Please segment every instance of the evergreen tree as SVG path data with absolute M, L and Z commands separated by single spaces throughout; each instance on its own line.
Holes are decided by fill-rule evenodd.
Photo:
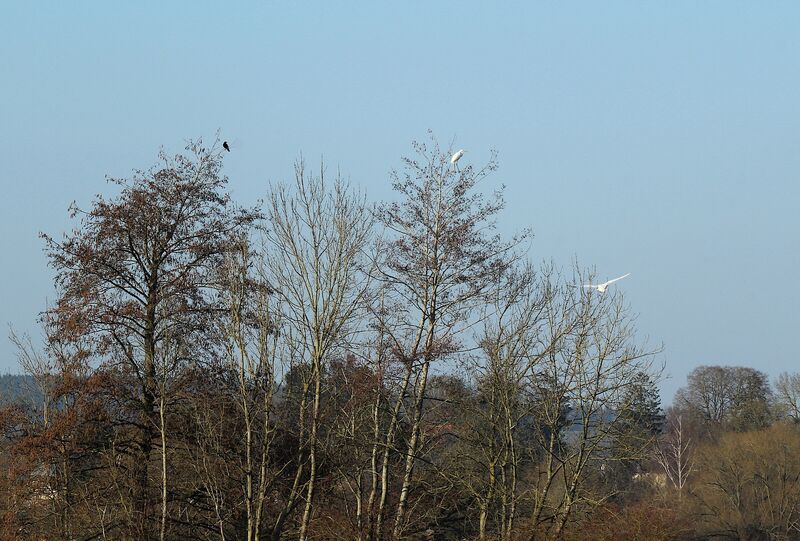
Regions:
M 609 461 L 604 467 L 604 479 L 613 486 L 612 492 L 620 492 L 631 487 L 634 474 L 640 471 L 650 445 L 662 431 L 665 419 L 657 386 L 649 374 L 640 371 L 634 378 L 631 384 L 623 392 L 618 406 L 619 410 L 617 425 L 609 440 Z M 631 449 L 637 449 L 639 453 L 631 453 Z
M 656 384 L 648 373 L 640 372 L 635 379 L 635 383 L 627 388 L 620 405 L 622 409 L 622 420 L 628 430 L 640 433 L 642 437 L 649 438 L 661 433 L 665 418 L 661 405 L 661 398 Z

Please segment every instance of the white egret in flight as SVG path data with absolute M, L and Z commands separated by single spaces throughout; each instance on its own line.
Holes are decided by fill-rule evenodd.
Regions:
M 627 274 L 605 282 L 600 284 L 584 284 L 583 287 L 586 288 L 592 288 L 596 289 L 600 293 L 604 293 L 607 289 L 609 285 L 630 275 L 630 273 Z
M 465 151 L 464 149 L 460 149 L 454 154 L 452 156 L 450 160 L 452 165 L 453 164 L 454 164 L 464 155 Z

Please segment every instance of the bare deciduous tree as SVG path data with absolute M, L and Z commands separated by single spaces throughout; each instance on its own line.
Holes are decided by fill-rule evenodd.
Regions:
M 795 423 L 800 423 L 800 374 L 794 373 L 790 374 L 785 372 L 780 374 L 775 384 L 775 397 L 778 414 L 784 416 Z
M 634 330 L 621 294 L 601 294 L 576 288 L 570 284 L 558 286 L 554 284 L 550 288 L 556 292 L 546 307 L 546 323 L 537 339 L 541 347 L 530 354 L 530 391 L 537 406 L 539 430 L 537 453 L 542 462 L 533 491 L 534 501 L 531 517 L 531 541 L 541 538 L 558 539 L 576 509 L 594 507 L 612 494 L 589 491 L 587 482 L 593 469 L 602 472 L 603 464 L 611 455 L 610 443 L 624 419 L 623 414 L 628 389 L 636 385 L 640 374 L 651 370 L 652 352 L 634 342 Z M 630 448 L 613 450 L 618 460 L 624 450 L 632 456 L 641 455 L 641 445 L 631 441 Z M 585 283 L 581 272 L 577 271 L 572 283 Z
M 41 408 L 42 421 L 45 428 L 48 426 L 50 409 L 52 405 L 57 381 L 58 364 L 54 358 L 45 351 L 36 347 L 28 334 L 18 334 L 12 327 L 9 331 L 9 339 L 17 350 L 17 359 L 24 372 L 32 377 L 42 401 Z
M 537 327 L 543 324 L 542 314 L 552 292 L 547 289 L 547 279 L 538 280 L 531 267 L 512 273 L 497 283 L 488 297 L 484 317 L 483 330 L 479 338 L 480 354 L 470 359 L 470 372 L 474 374 L 477 395 L 472 407 L 462 406 L 466 414 L 466 456 L 451 466 L 454 480 L 464 485 L 476 500 L 479 511 L 478 522 L 478 535 L 481 540 L 487 539 L 493 530 L 499 539 L 506 541 L 512 538 L 522 494 L 518 487 L 524 455 L 521 433 L 526 419 L 534 414 L 534 405 L 525 392 L 531 366 L 527 361 L 527 356 L 536 349 Z M 473 465 L 477 467 L 475 475 L 470 475 Z M 550 273 L 551 269 L 543 269 L 543 275 Z
M 739 430 L 745 430 L 764 427 L 768 424 L 770 415 L 769 406 L 771 392 L 766 374 L 750 367 L 708 366 L 701 366 L 696 368 L 688 375 L 686 387 L 679 389 L 675 397 L 676 406 L 682 408 L 686 414 L 703 420 L 709 428 L 716 428 L 723 425 Z
M 777 423 L 768 429 L 743 433 L 730 432 L 721 436 L 718 443 L 707 446 L 699 453 L 696 482 L 692 492 L 701 507 L 699 515 L 707 535 L 737 539 L 796 539 L 800 533 L 800 435 L 794 427 Z
M 421 428 L 426 389 L 432 363 L 454 351 L 470 310 L 486 291 L 508 268 L 518 239 L 506 243 L 493 233 L 494 217 L 504 205 L 499 190 L 488 200 L 474 188 L 498 167 L 494 154 L 484 167 L 476 169 L 471 165 L 456 168 L 450 161 L 450 151 L 442 148 L 432 139 L 430 145 L 415 143 L 416 158 L 404 158 L 404 171 L 392 173 L 393 186 L 400 196 L 400 201 L 382 206 L 379 212 L 380 220 L 391 235 L 383 248 L 385 259 L 379 270 L 379 275 L 391 300 L 396 324 L 386 327 L 395 354 L 407 367 L 406 376 L 401 386 L 393 412 L 393 419 L 397 419 L 404 404 L 410 433 L 405 448 L 405 461 L 392 535 L 399 539 L 408 525 L 408 500 L 421 442 Z M 385 442 L 385 449 L 393 448 L 396 422 L 393 420 Z M 385 498 L 388 479 L 384 474 L 381 499 Z M 410 401 L 404 403 L 410 385 Z
M 682 415 L 678 414 L 673 414 L 668 421 L 665 434 L 655 449 L 655 458 L 672 485 L 678 492 L 679 499 L 683 497 L 683 493 L 690 477 L 695 469 L 695 464 L 691 440 L 684 431 Z
M 303 395 L 301 401 L 301 424 L 307 407 L 309 411 L 308 427 L 301 430 L 301 464 L 307 463 L 308 469 L 304 493 L 305 502 L 299 532 L 300 541 L 306 540 L 311 519 L 319 465 L 318 452 L 323 370 L 332 352 L 343 344 L 353 330 L 349 326 L 366 306 L 367 296 L 370 290 L 365 250 L 371 241 L 373 216 L 364 196 L 354 191 L 339 177 L 332 185 L 326 183 L 324 166 L 317 176 L 309 175 L 302 160 L 295 166 L 295 182 L 293 186 L 277 185 L 273 191 L 266 208 L 268 227 L 265 236 L 265 277 L 282 303 L 282 318 L 291 330 L 285 335 L 291 339 L 287 345 L 296 357 L 309 364 L 310 370 L 303 382 Z
M 244 461 L 242 469 L 243 479 L 243 497 L 246 520 L 246 537 L 248 541 L 258 541 L 261 536 L 267 494 L 282 466 L 273 463 L 270 457 L 271 446 L 275 437 L 274 396 L 277 385 L 276 377 L 281 368 L 278 363 L 279 323 L 271 289 L 263 280 L 263 268 L 253 268 L 255 264 L 261 264 L 251 252 L 250 244 L 243 238 L 229 254 L 221 270 L 221 301 L 227 309 L 219 321 L 220 342 L 224 345 L 223 372 L 235 375 L 235 389 L 231 392 L 240 411 L 243 427 L 242 442 Z

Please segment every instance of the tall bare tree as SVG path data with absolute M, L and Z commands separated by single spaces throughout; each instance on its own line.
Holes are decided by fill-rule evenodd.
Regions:
M 518 488 L 524 454 L 524 442 L 520 434 L 525 420 L 534 414 L 533 405 L 525 390 L 532 366 L 526 359 L 536 348 L 537 327 L 544 323 L 543 314 L 550 295 L 545 278 L 539 279 L 529 266 L 509 275 L 496 284 L 486 302 L 483 329 L 479 337 L 480 355 L 471 356 L 469 366 L 474 377 L 477 396 L 471 408 L 466 407 L 466 456 L 458 460 L 452 472 L 455 481 L 464 485 L 475 498 L 479 512 L 478 521 L 478 536 L 482 541 L 491 535 L 504 541 L 512 539 L 522 493 Z M 477 465 L 477 473 L 470 475 L 457 465 Z M 541 276 L 546 276 L 553 270 L 544 268 Z
M 404 453 L 406 457 L 393 528 L 394 538 L 401 538 L 407 525 L 408 501 L 421 442 L 421 428 L 426 387 L 432 363 L 456 350 L 459 335 L 463 330 L 470 311 L 492 283 L 508 269 L 518 238 L 506 243 L 493 233 L 495 215 L 504 207 L 499 189 L 490 199 L 474 188 L 498 168 L 494 153 L 486 165 L 478 169 L 466 164 L 460 167 L 451 163 L 449 150 L 440 148 L 432 136 L 430 144 L 414 143 L 415 157 L 404 159 L 404 171 L 392 173 L 393 187 L 400 197 L 399 201 L 381 206 L 379 218 L 390 234 L 384 248 L 385 261 L 380 270 L 380 276 L 394 303 L 391 308 L 398 322 L 389 331 L 395 354 L 407 367 L 407 374 L 399 392 L 393 415 L 397 418 L 410 384 L 411 392 L 406 414 L 410 430 Z M 394 429 L 387 434 L 386 449 L 393 446 Z
M 242 485 L 246 524 L 246 537 L 248 541 L 258 541 L 262 535 L 267 494 L 278 476 L 281 465 L 274 464 L 271 455 L 271 447 L 275 438 L 274 397 L 277 386 L 276 377 L 281 370 L 278 358 L 279 323 L 271 289 L 263 280 L 260 255 L 252 253 L 251 243 L 243 237 L 228 255 L 220 272 L 221 300 L 226 309 L 225 313 L 219 320 L 220 341 L 223 345 L 223 373 L 234 374 L 235 387 L 231 392 L 240 414 L 242 423 L 241 444 L 243 448 Z
M 652 371 L 652 352 L 636 343 L 631 319 L 621 294 L 602 294 L 577 288 L 574 284 L 585 283 L 581 271 L 577 268 L 572 283 L 550 286 L 556 293 L 547 305 L 545 326 L 541 328 L 537 343 L 542 345 L 530 355 L 530 391 L 537 405 L 538 441 L 536 451 L 541 463 L 534 488 L 530 539 L 559 539 L 572 515 L 579 508 L 592 508 L 611 495 L 607 493 L 594 493 L 587 488 L 592 471 L 602 471 L 603 463 L 611 454 L 609 444 L 625 419 L 624 412 L 630 406 L 625 401 L 630 389 L 639 383 L 640 374 Z M 642 443 L 636 440 L 626 451 L 633 457 L 641 456 Z M 616 449 L 616 459 L 620 458 L 620 449 Z
M 365 251 L 371 243 L 373 215 L 363 195 L 353 190 L 339 177 L 332 183 L 326 182 L 324 165 L 316 176 L 307 171 L 301 159 L 295 165 L 295 181 L 292 186 L 276 185 L 267 203 L 267 230 L 265 234 L 265 264 L 266 278 L 280 300 L 287 329 L 287 347 L 293 351 L 292 355 L 311 366 L 304 381 L 301 402 L 301 427 L 308 410 L 308 425 L 300 430 L 302 460 L 297 462 L 308 465 L 304 494 L 304 504 L 299 532 L 300 541 L 306 541 L 312 516 L 320 459 L 318 450 L 322 393 L 323 369 L 337 347 L 341 349 L 354 329 L 350 326 L 364 311 L 370 289 L 366 264 L 369 260 Z

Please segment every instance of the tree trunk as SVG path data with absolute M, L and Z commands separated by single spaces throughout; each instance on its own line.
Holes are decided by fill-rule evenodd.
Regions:
M 161 541 L 165 541 L 167 512 L 167 458 L 166 435 L 165 408 L 165 404 L 164 391 L 162 390 L 160 401 L 159 414 L 160 418 L 162 477 L 162 499 L 161 514 L 160 537 Z
M 370 474 L 371 480 L 370 491 L 367 502 L 367 540 L 372 541 L 375 539 L 374 522 L 374 508 L 377 495 L 379 477 L 378 472 L 378 452 L 380 432 L 380 407 L 381 401 L 382 379 L 377 382 L 376 397 L 373 406 L 373 434 L 372 432 L 373 439 L 370 462 L 371 468 Z
M 142 414 L 139 447 L 140 456 L 134 462 L 135 480 L 135 487 L 133 507 L 135 515 L 133 531 L 137 531 L 141 539 L 150 537 L 150 526 L 149 463 L 156 427 L 160 424 L 155 410 L 157 381 L 155 361 L 156 350 L 155 345 L 156 306 L 155 279 L 153 279 L 147 304 L 144 337 L 144 359 L 142 389 Z
M 412 373 L 411 366 L 407 371 L 393 410 L 389 428 L 384 443 L 384 450 L 382 459 L 381 474 L 380 478 L 381 482 L 381 491 L 375 523 L 375 538 L 379 540 L 383 539 L 383 520 L 385 512 L 389 483 L 389 462 L 390 450 L 394 444 L 394 439 L 399 419 L 400 411 L 407 391 L 409 386 Z
M 394 526 L 393 535 L 395 539 L 400 539 L 402 534 L 403 524 L 413 473 L 420 436 L 422 413 L 430 361 L 426 359 L 423 364 L 421 373 L 419 379 L 416 384 L 412 425 L 412 432 L 407 451 L 404 473 Z
M 309 480 L 306 489 L 306 500 L 300 528 L 299 537 L 299 541 L 307 541 L 308 527 L 310 523 L 313 506 L 313 497 L 316 486 L 317 462 L 317 439 L 321 397 L 321 359 L 315 353 L 314 358 L 313 379 L 314 377 L 314 392 L 310 432 L 309 453 Z
M 496 479 L 495 465 L 494 461 L 491 461 L 488 466 L 488 471 L 489 475 L 487 491 L 485 496 L 479 505 L 479 537 L 480 541 L 485 541 L 487 537 L 487 526 L 489 511 L 494 494 Z

